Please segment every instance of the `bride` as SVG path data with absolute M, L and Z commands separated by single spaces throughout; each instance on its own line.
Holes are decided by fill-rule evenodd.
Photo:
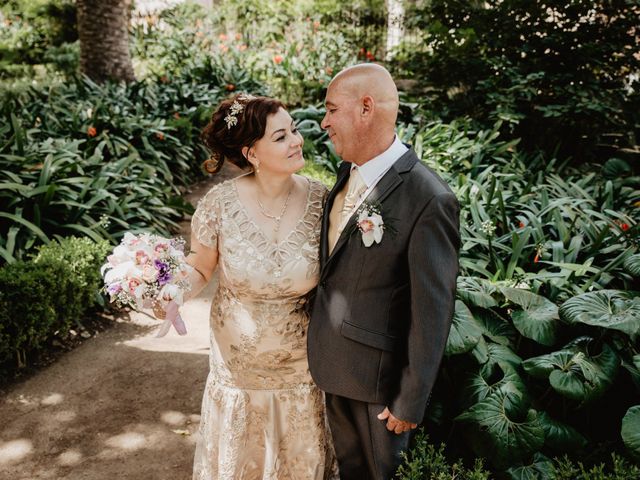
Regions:
M 307 316 L 301 307 L 306 293 L 315 287 L 319 274 L 318 251 L 322 206 L 326 191 L 323 185 L 296 174 L 304 165 L 302 153 L 303 139 L 281 102 L 274 99 L 240 94 L 222 102 L 203 131 L 202 139 L 213 155 L 207 166 L 216 173 L 226 160 L 242 168 L 252 168 L 250 173 L 214 186 L 200 201 L 192 219 L 191 252 L 187 260 L 194 269 L 191 296 L 196 295 L 219 268 L 219 287 L 213 300 L 210 318 L 210 370 L 205 387 L 193 475 L 193 480 L 280 479 L 321 480 L 338 478 L 331 439 L 326 420 L 323 394 L 312 381 L 308 369 L 306 350 Z

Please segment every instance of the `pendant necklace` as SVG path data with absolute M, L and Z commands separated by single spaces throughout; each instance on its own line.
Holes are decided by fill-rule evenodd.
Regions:
M 259 198 L 259 197 L 256 193 L 257 202 L 261 212 L 264 216 L 275 221 L 275 226 L 273 230 L 275 239 L 277 244 L 278 234 L 282 218 L 286 212 L 291 194 L 293 189 L 293 183 L 289 190 L 286 198 L 279 215 L 274 215 L 267 212 Z
M 257 202 L 261 212 L 264 216 L 275 221 L 275 226 L 273 230 L 275 239 L 275 243 L 277 247 L 278 241 L 278 236 L 280 225 L 282 218 L 286 212 L 289 201 L 294 185 L 292 184 L 279 215 L 273 215 L 267 212 L 259 198 L 260 197 L 256 194 Z M 282 266 L 280 261 L 276 260 L 275 262 L 277 267 L 273 274 L 277 278 L 281 276 L 282 272 L 281 270 Z

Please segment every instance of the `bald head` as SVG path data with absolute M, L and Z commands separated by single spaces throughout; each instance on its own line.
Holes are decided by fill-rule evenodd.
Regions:
M 395 128 L 399 104 L 399 100 L 397 88 L 390 73 L 382 66 L 377 64 L 368 63 L 355 65 L 347 68 L 338 73 L 331 81 L 328 88 L 338 89 L 356 99 L 360 99 L 366 96 L 372 97 L 376 106 L 378 121 L 392 124 Z
M 390 74 L 384 67 L 374 64 L 361 64 L 347 68 L 334 77 L 328 86 L 325 101 L 326 113 L 320 125 L 328 132 L 337 154 L 345 161 L 360 165 L 375 157 L 390 147 L 395 137 L 395 123 L 397 118 L 399 103 L 397 88 Z

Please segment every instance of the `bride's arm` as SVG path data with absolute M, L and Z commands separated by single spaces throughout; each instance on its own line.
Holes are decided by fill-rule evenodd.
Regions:
M 185 296 L 185 301 L 195 297 L 209 282 L 218 264 L 218 253 L 217 246 L 213 248 L 205 246 L 196 239 L 196 235 L 192 233 L 191 238 L 191 252 L 187 257 L 186 262 L 193 268 L 189 275 L 189 281 L 191 285 L 191 289 Z

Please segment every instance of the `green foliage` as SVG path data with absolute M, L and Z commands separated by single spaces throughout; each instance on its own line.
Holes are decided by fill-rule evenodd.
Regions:
M 188 71 L 183 77 L 163 78 L 120 85 L 114 84 L 97 85 L 86 79 L 73 79 L 64 84 L 45 88 L 35 88 L 3 100 L 0 116 L 6 120 L 0 127 L 0 253 L 6 262 L 21 258 L 37 244 L 46 243 L 55 235 L 67 236 L 79 232 L 94 239 L 106 238 L 114 241 L 126 230 L 152 229 L 166 235 L 177 226 L 177 220 L 192 208 L 180 198 L 181 190 L 201 174 L 200 165 L 207 155 L 199 140 L 200 129 L 208 119 L 210 111 L 226 93 L 225 89 L 210 81 L 212 71 L 205 69 L 199 82 Z
M 17 365 L 23 367 L 27 354 L 36 353 L 46 345 L 54 336 L 64 336 L 72 326 L 79 322 L 86 311 L 94 305 L 98 289 L 99 269 L 110 247 L 106 241 L 95 243 L 88 239 L 70 238 L 57 242 L 53 242 L 43 248 L 33 260 L 25 261 L 18 261 L 0 268 L 0 372 L 5 372 L 15 367 L 14 359 L 18 359 Z
M 435 480 L 490 480 L 489 472 L 485 471 L 482 460 L 477 458 L 473 467 L 469 469 L 460 461 L 451 464 L 444 455 L 445 444 L 440 444 L 438 448 L 428 442 L 428 437 L 422 429 L 416 436 L 414 446 L 408 454 L 403 453 L 404 463 L 399 467 L 395 477 L 400 480 L 422 480 L 426 479 Z
M 7 2 L 0 9 L 0 22 L 3 26 L 0 30 L 0 79 L 37 73 L 34 65 L 44 65 L 49 72 L 58 68 L 71 73 L 76 68 L 78 61 L 76 18 L 76 9 L 75 2 L 71 0 L 18 0 Z
M 98 293 L 102 285 L 102 278 L 99 269 L 95 266 L 101 266 L 112 247 L 107 241 L 94 242 L 89 238 L 67 237 L 40 247 L 33 259 L 34 263 L 49 262 L 60 262 L 65 263 L 77 281 L 78 289 L 76 296 L 81 306 L 91 306 L 96 302 L 101 303 L 103 299 Z
M 428 90 L 431 108 L 449 119 L 468 114 L 488 126 L 499 120 L 505 121 L 502 130 L 517 138 L 530 150 L 541 148 L 551 153 L 559 146 L 563 155 L 573 155 L 579 162 L 608 154 L 617 147 L 636 145 L 640 107 L 640 92 L 637 79 L 632 74 L 640 69 L 640 60 L 637 56 L 637 20 L 640 10 L 637 2 L 623 0 L 530 2 L 525 0 L 507 0 L 500 2 L 452 2 L 445 0 L 422 0 L 415 3 L 407 17 L 424 42 L 415 46 L 400 68 L 424 80 L 419 87 Z M 603 143 L 611 147 L 603 150 Z
M 586 466 L 581 462 L 574 463 L 566 456 L 556 460 L 554 465 L 555 469 L 553 480 L 628 480 L 640 478 L 640 467 L 631 463 L 613 452 L 611 456 L 611 464 L 609 465 L 602 463 L 590 466 Z
M 261 2 L 226 2 L 211 14 L 194 5 L 185 4 L 162 12 L 157 21 L 139 25 L 134 29 L 136 68 L 142 75 L 172 75 L 189 70 L 195 78 L 210 78 L 214 83 L 225 87 L 230 91 L 260 91 L 254 81 L 259 81 L 265 93 L 278 98 L 291 107 L 322 101 L 324 89 L 335 72 L 356 61 L 358 48 L 347 40 L 341 32 L 320 28 L 320 22 L 304 15 L 301 8 L 286 9 L 277 3 Z

